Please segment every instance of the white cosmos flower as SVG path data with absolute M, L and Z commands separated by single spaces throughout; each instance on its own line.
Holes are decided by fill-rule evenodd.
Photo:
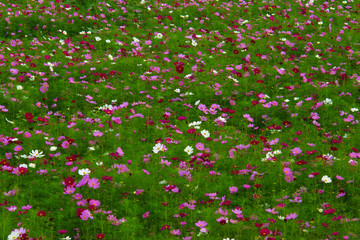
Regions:
M 19 167 L 27 168 L 29 167 L 25 164 L 20 164 Z
M 283 152 L 280 150 L 276 150 L 272 153 L 277 154 L 281 154 Z
M 31 168 L 35 168 L 36 165 L 34 163 L 30 163 L 29 166 Z
M 176 89 L 174 90 L 176 93 L 180 93 L 180 89 Z
M 327 183 L 331 183 L 332 182 L 331 178 L 326 175 L 322 177 L 321 181 Z
M 20 232 L 17 232 L 13 231 L 13 233 L 12 231 L 10 235 L 8 235 L 8 240 L 14 240 L 18 239 L 19 235 L 20 237 Z
M 201 134 L 206 138 L 210 137 L 210 134 L 208 130 L 203 130 L 202 129 Z
M 220 116 L 221 117 L 216 118 L 219 120 L 223 122 L 227 122 L 226 119 Z
M 102 39 L 99 37 L 95 37 L 96 42 L 97 41 L 100 41 Z
M 85 176 L 83 175 L 88 175 L 92 172 L 87 168 L 83 169 L 79 169 L 78 171 L 79 175 Z
M 327 98 L 323 101 L 324 103 L 324 104 L 328 105 L 326 104 L 332 105 L 333 103 L 331 99 Z
M 20 85 L 17 85 L 17 90 L 22 90 L 24 88 Z
M 193 148 L 190 146 L 188 146 L 183 150 L 188 153 L 188 155 L 192 154 L 193 152 Z
M 350 110 L 352 111 L 350 112 L 354 112 L 358 111 L 358 108 L 351 108 Z
M 51 146 L 50 149 L 50 151 L 56 151 L 57 149 L 57 147 L 55 146 Z
M 157 33 L 155 36 L 155 38 L 157 38 L 161 39 L 163 36 L 161 33 Z
M 158 153 L 160 150 L 161 152 L 164 146 L 163 144 L 159 143 L 157 143 L 153 148 L 153 152 L 156 153 Z
M 32 158 L 34 157 L 39 158 L 46 156 L 42 154 L 44 153 L 43 152 L 38 150 L 32 150 L 32 152 L 31 152 L 29 157 Z

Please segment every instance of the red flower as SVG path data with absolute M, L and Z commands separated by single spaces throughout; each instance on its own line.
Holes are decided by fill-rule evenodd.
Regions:
M 283 120 L 282 125 L 286 127 L 287 126 L 291 124 L 292 123 L 288 121 L 284 121 Z
M 65 182 L 65 185 L 68 186 L 72 186 L 73 185 L 75 181 L 74 178 L 70 177 L 67 177 L 64 182 Z
M 180 74 L 182 74 L 184 70 L 184 69 L 183 65 L 177 65 L 176 67 L 176 71 Z
M 186 133 L 190 134 L 194 134 L 196 130 L 192 128 L 186 131 L 188 132 Z
M 25 113 L 25 118 L 28 120 L 26 121 L 30 123 L 31 122 L 35 122 L 33 121 L 33 117 L 32 113 Z
M 21 167 L 17 170 L 21 173 L 19 174 L 22 175 L 26 173 L 27 173 L 27 168 Z
M 96 238 L 99 239 L 103 239 L 105 236 L 105 234 L 101 233 L 100 233 L 96 235 Z
M 171 228 L 170 227 L 170 225 L 163 225 L 163 227 L 159 230 L 163 230 Z
M 272 232 L 268 229 L 266 228 L 261 229 L 259 230 L 259 234 L 263 236 L 266 236 Z
M 298 68 L 294 68 L 291 70 L 295 73 L 298 73 L 299 71 L 299 69 Z
M 225 225 L 226 224 L 226 220 L 221 220 L 220 223 L 221 225 Z
M 335 151 L 337 151 L 339 149 L 335 147 L 330 147 L 330 150 Z
M 46 216 L 46 212 L 42 210 L 41 210 L 36 214 L 40 217 L 45 217 Z
M 236 48 L 233 52 L 234 54 L 238 54 L 239 52 Z

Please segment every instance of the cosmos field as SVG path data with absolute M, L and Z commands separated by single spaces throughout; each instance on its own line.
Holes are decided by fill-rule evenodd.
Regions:
M 358 160 L 360 156 L 359 114 L 360 102 L 360 47 L 359 4 L 354 1 L 223 1 L 207 0 L 129 1 L 117 0 L 102 2 L 87 0 L 72 1 L 15 0 L 0 2 L 0 239 L 18 240 L 89 239 L 228 239 L 267 239 L 360 239 L 360 182 Z

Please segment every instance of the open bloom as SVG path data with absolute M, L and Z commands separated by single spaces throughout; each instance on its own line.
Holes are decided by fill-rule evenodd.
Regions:
M 92 172 L 87 168 L 85 169 L 79 169 L 78 171 L 79 175 L 85 176 L 83 175 L 88 175 Z
M 201 134 L 206 138 L 210 137 L 210 134 L 208 130 L 203 130 L 202 129 Z
M 195 222 L 195 226 L 202 228 L 205 228 L 203 227 L 207 226 L 207 222 L 205 221 L 201 221 L 199 220 L 196 224 Z
M 332 182 L 331 178 L 326 175 L 322 177 L 321 181 L 327 183 L 331 183 Z
M 30 158 L 36 158 L 34 157 L 39 158 L 46 156 L 44 154 L 43 156 L 43 152 L 38 150 L 32 150 L 30 153 Z
M 193 152 L 193 148 L 189 146 L 188 146 L 183 150 L 188 153 L 188 155 L 192 154 Z

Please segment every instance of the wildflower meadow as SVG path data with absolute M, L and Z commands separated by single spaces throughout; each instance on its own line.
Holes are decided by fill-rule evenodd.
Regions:
M 0 240 L 13 240 L 165 239 L 252 240 L 360 239 L 360 172 L 358 164 L 360 156 L 359 112 L 360 104 L 360 3 L 355 0 L 281 0 L 275 1 L 248 0 L 111 0 L 107 1 L 83 0 L 4 0 L 0 5 Z

